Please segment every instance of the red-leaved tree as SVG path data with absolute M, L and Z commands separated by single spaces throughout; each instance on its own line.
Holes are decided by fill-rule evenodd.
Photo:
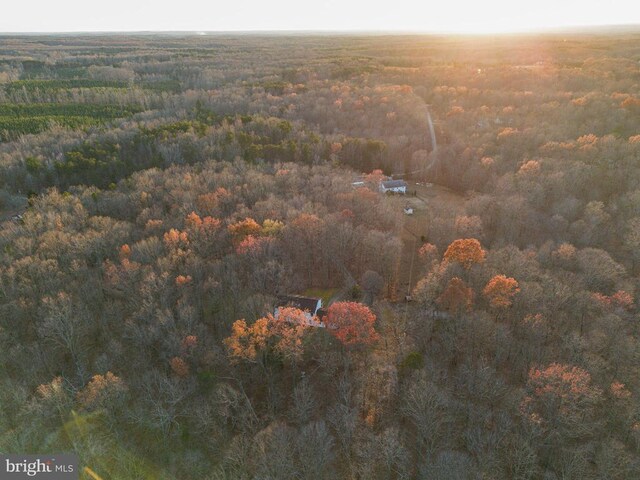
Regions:
M 376 317 L 368 307 L 362 304 L 354 302 L 336 302 L 329 307 L 326 315 L 323 320 L 329 332 L 333 335 L 345 345 L 349 346 L 356 345 L 368 345 L 373 343 L 378 340 L 379 336 L 374 328 Z

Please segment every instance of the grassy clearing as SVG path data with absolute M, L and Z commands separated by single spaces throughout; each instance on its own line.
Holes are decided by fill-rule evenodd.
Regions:
M 321 298 L 324 306 L 328 305 L 330 300 L 339 290 L 339 288 L 324 288 L 326 289 L 318 288 L 311 288 L 304 291 L 302 295 L 310 297 Z

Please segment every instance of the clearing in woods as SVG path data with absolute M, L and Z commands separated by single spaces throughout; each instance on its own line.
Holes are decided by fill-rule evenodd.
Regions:
M 403 245 L 402 254 L 399 265 L 397 298 L 402 301 L 406 295 L 410 295 L 418 280 L 417 270 L 418 266 L 417 251 L 423 242 L 422 237 L 429 241 L 429 223 L 430 213 L 433 209 L 437 210 L 450 209 L 455 216 L 462 212 L 467 199 L 462 195 L 446 187 L 433 184 L 418 184 L 409 182 L 408 193 L 404 199 L 405 205 L 413 208 L 413 215 L 404 215 L 404 224 L 401 234 Z M 415 190 L 416 196 L 412 195 Z

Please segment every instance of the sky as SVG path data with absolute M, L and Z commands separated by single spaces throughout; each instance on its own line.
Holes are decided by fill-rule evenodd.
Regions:
M 220 31 L 398 31 L 425 32 L 493 33 L 596 25 L 640 25 L 640 0 L 634 0 L 425 0 L 317 0 L 313 2 L 302 0 L 26 0 L 4 1 L 0 11 L 0 32 L 187 31 L 211 32 Z

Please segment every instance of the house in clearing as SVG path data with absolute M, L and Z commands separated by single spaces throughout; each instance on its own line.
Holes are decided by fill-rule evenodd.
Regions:
M 324 327 L 324 324 L 320 320 L 319 314 L 323 312 L 322 307 L 322 298 L 308 297 L 297 295 L 283 295 L 278 297 L 278 301 L 275 306 L 274 317 L 278 317 L 281 308 L 286 307 L 292 307 L 304 311 L 309 326 L 317 326 Z
M 385 193 L 389 192 L 406 194 L 407 184 L 404 180 L 382 180 L 379 187 L 381 193 Z

